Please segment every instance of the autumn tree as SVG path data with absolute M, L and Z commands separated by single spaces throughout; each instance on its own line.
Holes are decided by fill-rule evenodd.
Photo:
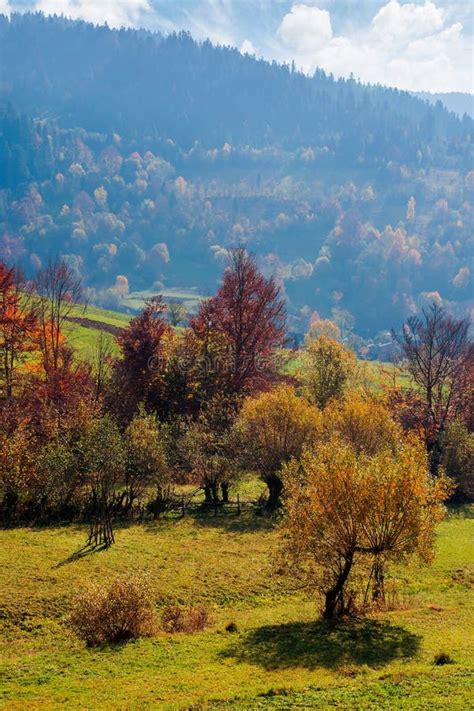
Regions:
M 259 389 L 275 377 L 275 370 L 272 360 L 273 352 L 285 343 L 286 308 L 279 287 L 273 278 L 265 278 L 258 269 L 255 259 L 242 248 L 230 250 L 228 266 L 224 274 L 223 282 L 216 295 L 201 303 L 197 316 L 191 320 L 191 329 L 202 339 L 206 333 L 213 332 L 223 337 L 226 347 L 225 360 L 212 366 L 224 371 L 226 378 L 226 386 L 229 394 L 248 392 Z
M 372 455 L 358 454 L 353 448 L 336 437 L 317 446 L 315 450 L 305 450 L 300 459 L 289 462 L 284 469 L 286 515 L 282 548 L 285 566 L 302 585 L 322 593 L 324 601 L 323 617 L 330 619 L 350 611 L 356 576 L 366 575 L 365 589 L 371 585 L 374 598 L 378 601 L 383 597 L 383 565 L 389 560 L 402 561 L 414 553 L 427 562 L 433 557 L 435 525 L 443 516 L 443 502 L 447 494 L 447 481 L 441 478 L 432 480 L 428 472 L 426 452 L 417 440 L 406 442 L 395 455 L 385 448 Z
M 258 471 L 263 481 L 267 484 L 269 492 L 268 509 L 273 512 L 279 505 L 283 487 L 281 472 L 282 466 L 291 459 L 300 457 L 304 447 L 314 445 L 320 435 L 322 427 L 322 420 L 320 412 L 301 397 L 288 385 L 281 385 L 256 397 L 249 397 L 244 402 L 236 426 L 239 432 L 241 443 L 242 460 L 248 469 Z
M 113 359 L 112 350 L 112 343 L 108 334 L 100 331 L 92 354 L 91 363 L 91 374 L 94 380 L 95 387 L 96 401 L 103 397 L 110 383 Z
M 167 313 L 169 321 L 172 327 L 176 327 L 185 320 L 186 316 L 186 309 L 183 303 L 176 301 L 172 301 L 167 304 Z
M 449 316 L 443 308 L 434 303 L 430 307 L 423 309 L 421 317 L 416 316 L 410 317 L 404 326 L 401 334 L 393 334 L 401 349 L 408 370 L 424 400 L 430 427 L 427 439 L 427 445 L 431 455 L 431 466 L 436 470 L 439 456 L 440 436 L 450 421 L 460 414 L 465 400 L 465 375 L 473 356 L 469 340 L 469 321 L 465 319 L 458 320 Z
M 153 415 L 147 415 L 142 407 L 135 415 L 125 430 L 125 447 L 126 455 L 124 484 L 125 482 L 124 501 L 125 513 L 130 514 L 134 503 L 142 501 L 147 492 L 154 491 L 157 501 L 164 497 L 164 491 L 170 480 L 166 448 L 166 435 Z
M 238 457 L 238 445 L 232 425 L 236 415 L 236 402 L 219 394 L 209 401 L 194 421 L 189 421 L 180 443 L 180 449 L 183 460 L 197 482 L 203 487 L 206 502 L 216 504 L 228 501 L 230 488 L 235 482 L 240 472 Z
M 10 408 L 15 407 L 7 401 L 0 410 L 1 419 L 0 424 L 0 515 L 4 524 L 10 523 L 16 518 L 25 513 L 25 505 L 34 495 L 34 489 L 32 485 L 36 476 L 36 456 L 38 449 L 36 438 L 28 420 L 18 412 L 12 413 Z
M 50 259 L 46 267 L 38 272 L 35 283 L 37 296 L 37 311 L 39 326 L 39 345 L 41 352 L 44 372 L 47 380 L 56 378 L 63 367 L 71 362 L 71 354 L 66 342 L 65 325 L 72 313 L 76 304 L 83 299 L 83 291 L 80 279 L 76 277 L 72 269 L 62 259 Z
M 456 388 L 458 417 L 463 421 L 470 432 L 474 432 L 474 343 L 471 341 L 467 349 L 460 374 L 458 383 Z
M 156 406 L 160 419 L 169 421 L 183 417 L 196 417 L 203 403 L 208 402 L 214 392 L 219 392 L 221 382 L 209 368 L 205 368 L 202 360 L 203 352 L 203 343 L 198 341 L 188 328 L 178 333 L 172 330 L 165 336 L 163 368 L 158 369 L 154 383 L 154 389 Z
M 123 443 L 119 430 L 111 418 L 106 415 L 95 420 L 84 437 L 82 445 L 85 478 L 90 490 L 92 510 L 92 519 L 88 541 L 88 545 L 109 547 L 114 541 L 113 522 L 113 512 L 112 507 L 117 484 L 123 479 L 125 460 Z
M 81 466 L 82 460 L 80 454 L 76 448 L 77 441 L 73 434 L 69 432 L 62 437 L 55 436 L 45 443 L 37 455 L 37 467 L 41 481 L 41 493 L 38 503 L 38 516 L 42 519 L 60 516 L 62 520 L 71 519 L 80 512 L 85 504 L 85 483 Z
M 318 317 L 311 320 L 310 327 L 308 334 L 308 339 L 315 341 L 321 336 L 325 336 L 336 341 L 340 340 L 341 335 L 339 327 L 332 321 L 328 319 L 322 319 Z
M 146 302 L 143 312 L 131 320 L 127 328 L 123 329 L 117 337 L 117 342 L 121 351 L 121 358 L 114 364 L 114 383 L 116 391 L 116 407 L 129 417 L 135 410 L 139 402 L 143 402 L 149 409 L 156 410 L 159 404 L 159 379 L 164 367 L 166 351 L 166 340 L 170 336 L 171 330 L 164 317 L 166 306 L 160 296 L 155 296 Z
M 341 399 L 357 367 L 357 360 L 353 352 L 349 350 L 332 338 L 321 334 L 317 339 L 307 338 L 306 347 L 302 357 L 302 364 L 299 374 L 304 385 L 310 400 L 323 410 L 332 399 Z
M 389 410 L 382 401 L 374 397 L 355 396 L 342 403 L 334 403 L 324 412 L 324 429 L 326 438 L 330 438 L 335 434 L 345 443 L 353 447 L 357 454 L 373 455 L 384 448 L 388 448 L 395 453 L 403 439 L 403 433 L 399 424 L 394 421 Z
M 17 377 L 18 370 L 25 361 L 29 353 L 35 350 L 34 336 L 36 325 L 36 316 L 32 302 L 30 289 L 21 270 L 13 268 L 8 269 L 4 263 L 0 261 L 0 380 L 5 398 L 11 398 Z
M 184 374 L 187 384 L 187 399 L 193 403 L 193 408 L 196 413 L 211 400 L 220 396 L 231 398 L 238 395 L 229 386 L 231 371 L 229 356 L 229 342 L 227 337 L 224 333 L 213 328 L 212 324 L 201 321 L 199 325 L 195 324 L 189 329 L 182 340 L 182 351 L 185 358 L 180 360 L 178 366 L 182 379 Z
M 474 500 L 474 432 L 470 432 L 464 422 L 460 419 L 456 419 L 448 425 L 445 433 L 443 437 L 441 463 L 447 475 L 452 479 L 456 486 L 458 495 L 463 498 L 469 500 Z

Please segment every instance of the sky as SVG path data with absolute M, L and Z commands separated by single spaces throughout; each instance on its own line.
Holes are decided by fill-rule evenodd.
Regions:
M 354 76 L 364 82 L 378 83 L 414 91 L 447 92 L 451 91 L 474 92 L 474 0 L 307 0 L 293 2 L 289 0 L 0 0 L 0 13 L 29 10 L 40 10 L 47 14 L 61 14 L 115 27 L 125 26 L 142 27 L 166 33 L 186 29 L 197 39 L 235 46 L 242 52 L 277 61 L 294 62 L 299 69 L 312 74 L 317 66 L 338 76 Z

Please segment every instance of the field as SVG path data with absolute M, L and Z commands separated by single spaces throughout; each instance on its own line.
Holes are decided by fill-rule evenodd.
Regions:
M 124 306 L 136 312 L 142 309 L 146 300 L 158 294 L 162 296 L 165 302 L 172 301 L 178 301 L 182 302 L 188 313 L 196 310 L 199 304 L 205 297 L 199 293 L 196 288 L 171 288 L 163 289 L 159 292 L 149 290 L 137 291 L 129 293 L 123 300 Z
M 0 622 L 3 628 L 0 646 L 0 707 L 10 709 L 69 708 L 73 709 L 212 708 L 253 709 L 327 708 L 388 709 L 468 709 L 472 698 L 474 646 L 472 617 L 474 570 L 474 552 L 472 544 L 474 506 L 453 508 L 439 528 L 436 559 L 430 568 L 415 563 L 404 570 L 398 583 L 399 603 L 395 611 L 375 615 L 368 619 L 330 625 L 318 621 L 318 601 L 291 590 L 271 571 L 278 533 L 268 520 L 248 512 L 239 516 L 189 516 L 120 528 L 113 548 L 82 557 L 72 555 L 84 545 L 87 527 L 78 526 L 5 530 L 0 532 Z M 64 622 L 71 596 L 92 581 L 101 582 L 138 570 L 151 574 L 158 608 L 169 602 L 202 602 L 212 609 L 213 623 L 208 630 L 191 635 L 158 633 L 155 637 L 120 646 L 90 650 L 70 635 Z M 454 664 L 434 666 L 433 657 L 444 650 L 454 659 Z M 230 621 L 238 626 L 236 634 L 224 631 Z
M 66 330 L 70 344 L 79 358 L 86 361 L 93 359 L 99 338 L 102 333 L 109 344 L 112 354 L 119 355 L 114 335 L 119 329 L 126 327 L 132 317 L 128 314 L 104 309 L 96 306 L 88 305 L 86 309 L 80 306 L 74 307 L 66 326 Z M 378 361 L 359 361 L 359 379 L 366 389 L 379 389 L 382 384 L 388 385 L 405 386 L 410 385 L 408 375 L 391 363 L 382 363 Z M 178 299 L 184 303 L 188 312 L 193 310 L 198 302 L 199 295 L 195 295 L 192 289 L 182 290 L 170 289 L 163 293 L 164 297 Z M 284 371 L 292 375 L 296 373 L 299 365 L 299 357 L 284 350 L 281 354 L 281 366 Z M 135 292 L 129 295 L 130 301 L 129 307 L 136 309 L 142 308 L 146 299 L 153 295 L 152 292 Z
M 115 342 L 114 333 L 120 329 L 126 327 L 130 319 L 129 315 L 88 305 L 86 309 L 80 306 L 74 306 L 66 325 L 66 331 L 69 342 L 78 357 L 84 360 L 89 360 L 93 357 L 100 335 L 103 334 L 107 340 L 113 353 L 118 353 Z

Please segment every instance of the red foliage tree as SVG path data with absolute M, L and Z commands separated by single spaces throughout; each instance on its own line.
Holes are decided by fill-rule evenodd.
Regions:
M 19 270 L 7 267 L 4 263 L 0 261 L 0 382 L 4 395 L 7 399 L 12 397 L 18 368 L 25 359 L 27 353 L 35 349 L 32 337 L 36 326 L 36 317 L 31 302 L 29 291 L 23 275 Z
M 140 401 L 156 410 L 157 403 L 156 390 L 157 380 L 164 367 L 165 349 L 164 344 L 167 336 L 171 336 L 171 330 L 164 317 L 166 305 L 160 296 L 155 296 L 146 302 L 143 312 L 138 316 L 131 320 L 127 328 L 118 335 L 117 340 L 123 357 L 115 363 L 114 372 L 114 380 L 116 392 L 117 408 L 125 415 L 130 416 Z
M 224 339 L 225 345 L 225 355 L 223 359 L 221 353 L 217 356 L 219 362 L 206 363 L 207 366 L 225 377 L 228 394 L 241 394 L 264 389 L 266 384 L 275 378 L 276 372 L 272 357 L 276 349 L 284 345 L 286 330 L 286 310 L 279 286 L 272 277 L 268 279 L 264 277 L 258 268 L 254 258 L 246 253 L 242 247 L 231 251 L 221 287 L 214 297 L 202 303 L 198 313 L 190 325 L 194 335 L 204 343 L 209 341 L 209 335 L 214 334 L 214 340 Z

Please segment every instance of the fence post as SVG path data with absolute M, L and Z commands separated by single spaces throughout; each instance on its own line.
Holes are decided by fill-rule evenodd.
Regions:
M 241 512 L 240 503 L 240 496 L 238 492 L 237 495 L 237 514 L 239 517 Z
M 182 495 L 181 507 L 182 513 L 182 517 L 186 516 L 185 515 L 185 510 L 184 495 Z

